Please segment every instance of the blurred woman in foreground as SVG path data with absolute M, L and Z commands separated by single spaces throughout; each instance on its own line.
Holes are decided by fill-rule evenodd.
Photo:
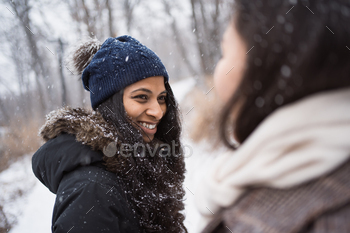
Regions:
M 222 44 L 222 57 L 218 64 L 214 75 L 215 88 L 226 106 L 222 109 L 220 131 L 221 139 L 232 151 L 217 158 L 210 171 L 199 186 L 196 204 L 202 216 L 200 229 L 205 228 L 203 232 L 350 232 L 350 76 L 350 2 L 342 0 L 285 1 L 277 0 L 249 1 L 237 0 L 234 7 L 235 14 L 223 37 Z M 232 136 L 240 144 L 237 148 L 232 142 Z M 229 134 L 227 129 L 233 129 L 233 135 Z

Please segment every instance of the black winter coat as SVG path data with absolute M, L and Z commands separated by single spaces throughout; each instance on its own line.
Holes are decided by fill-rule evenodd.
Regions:
M 114 232 L 112 233 L 141 232 L 139 222 L 132 210 L 127 197 L 125 193 L 117 181 L 117 176 L 113 173 L 107 171 L 102 163 L 103 152 L 93 150 L 88 146 L 77 141 L 75 135 L 67 134 L 63 133 L 54 138 L 47 141 L 34 155 L 32 159 L 32 164 L 33 170 L 37 178 L 53 193 L 57 194 L 52 217 L 52 232 L 57 233 L 79 233 Z

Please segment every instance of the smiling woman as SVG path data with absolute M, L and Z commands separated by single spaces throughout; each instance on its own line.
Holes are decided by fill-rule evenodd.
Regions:
M 33 171 L 41 182 L 57 195 L 53 216 L 52 232 L 68 232 L 74 227 L 74 232 L 187 232 L 183 223 L 184 217 L 181 212 L 184 208 L 183 200 L 184 192 L 182 185 L 185 171 L 184 158 L 180 141 L 181 129 L 177 104 L 168 81 L 168 74 L 162 62 L 155 53 L 130 36 L 122 36 L 115 38 L 109 38 L 101 45 L 96 41 L 90 41 L 83 44 L 78 48 L 73 56 L 73 61 L 78 72 L 82 74 L 83 86 L 89 91 L 93 111 L 68 107 L 49 113 L 47 122 L 40 131 L 40 135 L 47 141 L 33 156 Z
M 124 91 L 123 100 L 125 108 L 127 114 L 135 125 L 135 127 L 139 127 L 142 131 L 144 141 L 149 142 L 153 140 L 154 136 L 157 131 L 157 125 L 159 124 L 167 109 L 166 105 L 167 91 L 165 90 L 164 79 L 162 76 L 157 76 L 155 77 L 150 77 L 130 85 L 126 87 Z

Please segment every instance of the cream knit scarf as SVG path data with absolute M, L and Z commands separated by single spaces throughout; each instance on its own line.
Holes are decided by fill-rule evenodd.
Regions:
M 350 156 L 350 88 L 316 94 L 289 105 L 280 108 L 266 118 L 244 143 L 234 152 L 230 152 L 217 158 L 208 172 L 199 185 L 196 194 L 196 205 L 201 215 L 198 229 L 202 229 L 213 217 L 216 212 L 235 203 L 237 199 L 248 187 L 257 186 L 271 187 L 281 189 L 286 189 L 314 179 L 335 169 L 347 160 Z

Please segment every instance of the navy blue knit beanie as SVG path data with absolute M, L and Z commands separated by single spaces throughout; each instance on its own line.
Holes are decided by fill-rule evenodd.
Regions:
M 167 82 L 169 78 L 165 67 L 158 56 L 155 53 L 135 39 L 126 35 L 115 38 L 109 38 L 103 43 L 101 47 L 96 53 L 89 64 L 84 70 L 82 74 L 82 81 L 85 89 L 90 91 L 90 96 L 92 108 L 96 109 L 99 105 L 117 92 L 136 82 L 149 77 L 158 76 L 163 76 Z

